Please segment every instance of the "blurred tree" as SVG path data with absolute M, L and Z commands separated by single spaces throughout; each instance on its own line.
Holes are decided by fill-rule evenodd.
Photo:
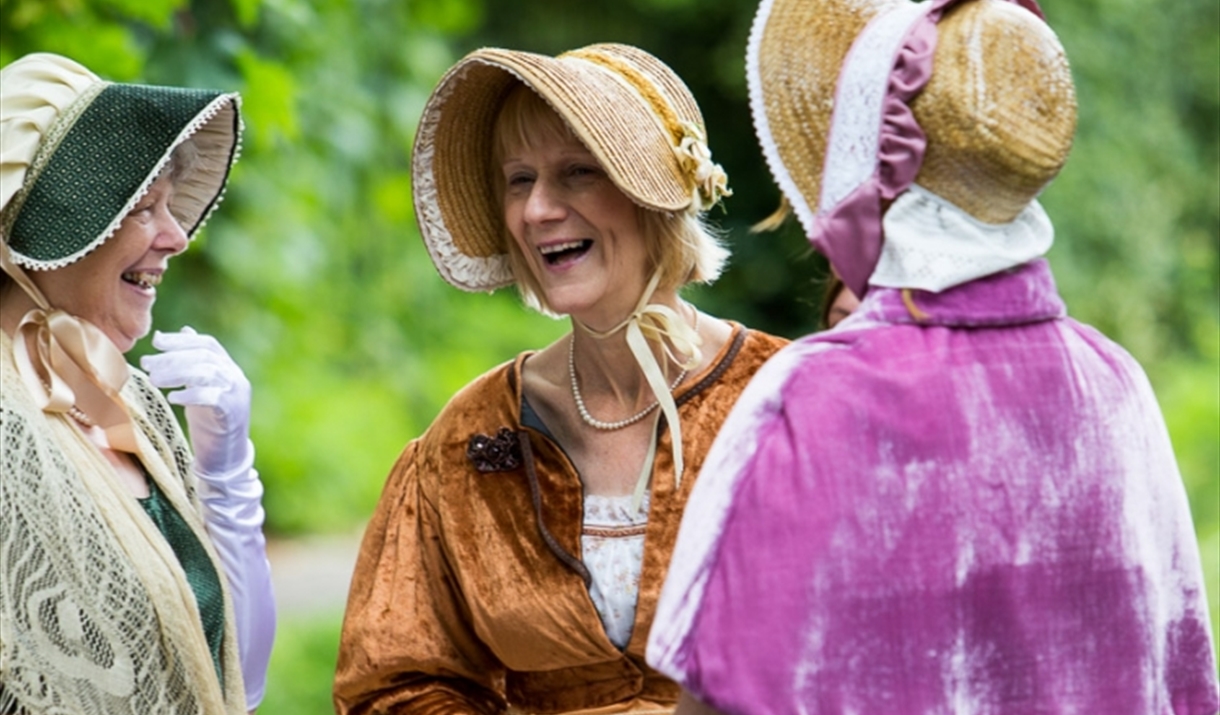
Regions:
M 480 2 L 461 0 L 411 4 L 381 0 L 274 0 L 117 1 L 113 0 L 6 0 L 0 7 L 0 62 L 37 49 L 65 53 L 110 79 L 240 89 L 246 126 L 243 147 L 225 202 L 191 250 L 175 261 L 156 308 L 156 325 L 170 329 L 187 323 L 220 336 L 256 386 L 253 431 L 265 484 L 269 530 L 281 533 L 349 528 L 368 514 L 399 448 L 423 429 L 446 399 L 473 376 L 524 349 L 544 344 L 561 333 L 562 324 L 522 311 L 511 291 L 489 298 L 455 292 L 436 275 L 415 230 L 409 178 L 410 146 L 417 118 L 434 81 L 455 57 L 445 38 L 474 28 L 483 16 Z

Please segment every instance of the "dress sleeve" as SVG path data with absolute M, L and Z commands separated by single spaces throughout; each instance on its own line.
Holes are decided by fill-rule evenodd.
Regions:
M 474 633 L 459 585 L 447 563 L 437 510 L 421 489 L 420 476 L 427 469 L 421 464 L 418 441 L 408 445 L 392 470 L 364 537 L 353 575 L 342 631 L 333 699 L 339 715 L 361 715 L 365 713 L 487 715 L 503 712 L 506 704 L 496 690 L 496 680 L 502 680 L 503 668 Z
M 735 404 L 713 442 L 688 501 L 649 636 L 646 659 L 651 666 L 675 681 L 702 702 L 729 712 L 753 711 L 751 697 L 737 698 L 739 691 L 748 690 L 751 658 L 769 660 L 767 639 L 793 624 L 778 624 L 779 630 L 764 630 L 760 625 L 765 621 L 776 628 L 770 602 L 774 584 L 761 585 L 774 575 L 754 566 L 771 550 L 784 553 L 794 550 L 784 538 L 743 544 L 734 523 L 740 520 L 742 488 L 774 474 L 785 475 L 793 472 L 792 446 L 779 394 L 808 349 L 798 344 L 776 353 L 756 373 Z M 802 504 L 797 491 L 780 494 L 785 510 Z M 724 611 L 747 616 L 746 622 L 707 615 Z M 762 521 L 767 523 L 783 513 L 763 508 Z M 748 555 L 744 561 L 737 555 L 743 547 Z

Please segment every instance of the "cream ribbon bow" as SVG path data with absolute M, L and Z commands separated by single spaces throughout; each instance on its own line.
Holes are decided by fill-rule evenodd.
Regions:
M 684 369 L 693 369 L 701 359 L 701 337 L 677 312 L 668 306 L 649 303 L 660 279 L 659 271 L 653 275 L 631 315 L 609 330 L 597 331 L 577 321 L 572 321 L 593 337 L 604 340 L 626 327 L 626 340 L 650 387 L 671 430 L 675 479 L 675 489 L 679 487 L 684 468 L 681 428 L 676 405 L 662 370 L 648 343 L 649 339 L 659 343 L 667 357 Z M 634 491 L 633 502 L 635 509 L 639 509 L 655 457 L 656 439 L 655 434 Z
M 95 325 L 60 310 L 51 308 L 48 301 L 19 266 L 13 263 L 8 245 L 0 239 L 0 265 L 39 307 L 30 310 L 21 319 L 14 340 L 14 357 L 20 376 L 32 395 L 41 402 L 41 410 L 52 413 L 68 413 L 76 406 L 100 427 L 110 448 L 135 454 L 138 450 L 132 420 L 120 393 L 129 376 L 127 361 L 111 340 Z
M 721 198 L 731 196 L 732 192 L 727 183 L 727 175 L 720 165 L 712 161 L 710 149 L 703 134 L 696 124 L 686 122 L 682 124 L 682 137 L 675 150 L 681 165 L 693 181 L 692 197 L 701 211 L 710 210 Z

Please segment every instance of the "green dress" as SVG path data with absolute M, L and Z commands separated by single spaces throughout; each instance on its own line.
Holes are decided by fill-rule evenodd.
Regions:
M 150 491 L 149 497 L 138 500 L 168 542 L 180 562 L 197 602 L 205 635 L 217 673 L 223 688 L 223 674 L 221 666 L 221 649 L 224 632 L 224 606 L 222 585 L 218 575 L 202 544 L 186 522 L 152 479 L 148 479 Z

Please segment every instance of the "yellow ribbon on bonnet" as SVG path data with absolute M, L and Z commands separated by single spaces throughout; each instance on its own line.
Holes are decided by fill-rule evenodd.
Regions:
M 120 393 L 129 376 L 129 368 L 123 355 L 109 338 L 93 324 L 50 306 L 48 301 L 21 268 L 13 262 L 6 242 L 0 239 L 0 266 L 39 307 L 30 310 L 21 319 L 14 340 L 14 358 L 21 377 L 31 394 L 40 401 L 43 412 L 66 414 L 75 407 L 82 411 L 103 430 L 107 443 L 113 449 L 137 454 L 133 422 Z
M 679 487 L 684 467 L 681 428 L 676 405 L 660 366 L 648 344 L 649 339 L 659 343 L 668 358 L 686 370 L 698 366 L 701 356 L 702 337 L 677 312 L 668 306 L 649 303 L 659 281 L 660 273 L 655 272 L 632 313 L 617 325 L 605 331 L 596 331 L 574 320 L 582 329 L 595 338 L 604 339 L 626 328 L 626 340 L 650 387 L 671 430 L 675 476 L 675 489 Z M 633 506 L 638 511 L 650 475 L 655 454 L 656 440 L 654 435 L 633 494 Z
M 629 63 L 616 58 L 610 54 L 583 48 L 564 53 L 558 57 L 575 57 L 603 67 L 615 73 L 637 91 L 646 101 L 671 137 L 679 164 L 689 181 L 693 204 L 701 211 L 708 211 L 723 198 L 733 195 L 727 184 L 727 175 L 721 166 L 713 161 L 704 133 L 696 123 L 682 120 L 670 102 L 651 79 Z

